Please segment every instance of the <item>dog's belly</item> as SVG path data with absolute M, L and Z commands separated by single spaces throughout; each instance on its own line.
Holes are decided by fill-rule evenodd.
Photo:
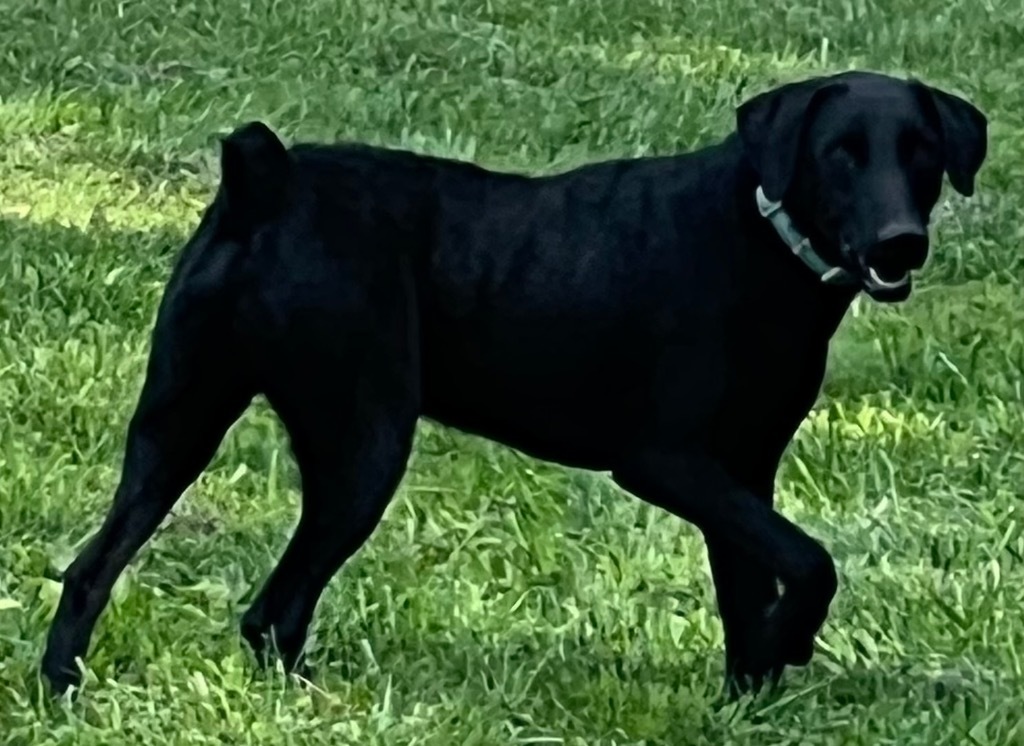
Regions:
M 535 458 L 571 467 L 603 471 L 612 470 L 617 449 L 614 434 L 607 431 L 603 424 L 588 417 L 558 416 L 564 412 L 525 404 L 522 399 L 517 399 L 519 408 L 497 406 L 487 396 L 478 396 L 478 392 L 465 392 L 457 398 L 443 394 L 428 396 L 424 409 L 424 416 L 441 424 L 509 446 Z
M 570 338 L 550 329 L 548 334 L 534 329 L 525 341 L 522 335 L 491 328 L 484 334 L 448 327 L 425 334 L 422 364 L 424 416 L 443 424 L 505 444 L 539 459 L 591 470 L 610 470 L 635 428 L 638 411 L 635 393 L 638 389 L 626 360 L 605 352 L 582 332 Z

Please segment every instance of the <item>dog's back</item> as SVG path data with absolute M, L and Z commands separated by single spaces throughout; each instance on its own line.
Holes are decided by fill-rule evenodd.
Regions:
M 293 333 L 297 325 L 317 330 L 316 344 L 329 344 L 342 333 L 330 331 L 334 314 L 348 308 L 346 323 L 358 325 L 361 314 L 375 312 L 387 301 L 374 290 L 391 275 L 406 271 L 415 300 L 424 416 L 503 441 L 544 458 L 603 469 L 649 405 L 642 399 L 662 336 L 674 332 L 687 308 L 698 309 L 704 320 L 723 302 L 723 294 L 710 292 L 727 264 L 707 262 L 679 248 L 688 238 L 677 231 L 679 216 L 667 212 L 668 201 L 650 195 L 685 187 L 690 173 L 676 157 L 609 161 L 542 178 L 496 172 L 469 163 L 365 145 L 296 145 L 289 149 L 289 205 L 268 228 L 274 238 L 252 248 L 264 318 L 281 318 L 280 337 Z M 701 263 L 714 271 L 700 274 Z

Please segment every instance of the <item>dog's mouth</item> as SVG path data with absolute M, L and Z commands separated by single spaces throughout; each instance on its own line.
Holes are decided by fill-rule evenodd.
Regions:
M 880 289 L 892 289 L 900 287 L 910 282 L 911 274 L 911 270 L 907 269 L 885 268 L 881 267 L 867 266 L 866 271 L 867 276 L 866 281 L 869 287 L 876 287 Z
M 859 270 L 858 274 L 864 289 L 873 299 L 884 302 L 896 302 L 904 300 L 909 296 L 912 286 L 912 269 L 905 266 L 898 266 L 880 262 L 871 266 L 862 260 L 857 262 Z
M 869 296 L 878 301 L 885 302 L 898 302 L 904 300 L 909 296 L 912 286 L 911 270 L 907 269 L 897 270 L 866 266 L 862 275 L 862 280 L 865 289 Z

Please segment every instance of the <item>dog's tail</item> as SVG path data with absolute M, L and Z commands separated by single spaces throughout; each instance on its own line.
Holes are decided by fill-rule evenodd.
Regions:
M 277 217 L 284 209 L 291 176 L 291 156 L 277 135 L 263 122 L 253 121 L 240 126 L 221 140 L 221 180 L 219 197 L 223 202 L 227 219 L 240 231 L 247 233 Z

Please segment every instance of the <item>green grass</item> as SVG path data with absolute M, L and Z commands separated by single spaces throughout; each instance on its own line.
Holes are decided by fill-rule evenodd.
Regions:
M 696 1 L 364 0 L 281 2 L 261 0 L 55 0 L 27 3 L 0 0 L 0 516 L 0 743 L 657 744 L 722 743 L 1023 744 L 1024 583 L 1024 270 L 1019 185 L 1024 174 L 1024 4 L 1019 0 Z M 423 425 L 409 474 L 376 534 L 333 582 L 321 603 L 310 642 L 315 684 L 257 672 L 237 633 L 237 618 L 280 552 L 297 516 L 297 477 L 280 426 L 264 404 L 253 408 L 120 583 L 94 637 L 85 687 L 74 704 L 44 697 L 36 668 L 60 587 L 52 578 L 97 527 L 115 486 L 127 420 L 139 389 L 155 307 L 174 257 L 216 184 L 216 136 L 249 118 L 263 118 L 289 139 L 353 138 L 539 173 L 609 156 L 676 152 L 724 135 L 738 101 L 779 81 L 852 66 L 911 74 L 969 96 L 991 119 L 990 155 L 973 201 L 947 192 L 935 226 L 936 250 L 912 301 L 896 309 L 858 303 L 839 332 L 821 401 L 799 432 L 778 478 L 779 507 L 829 546 L 841 570 L 841 590 L 810 667 L 788 672 L 782 692 L 729 704 L 720 698 L 723 645 L 703 547 L 694 529 L 621 493 L 604 477 L 537 463 L 491 443 Z

